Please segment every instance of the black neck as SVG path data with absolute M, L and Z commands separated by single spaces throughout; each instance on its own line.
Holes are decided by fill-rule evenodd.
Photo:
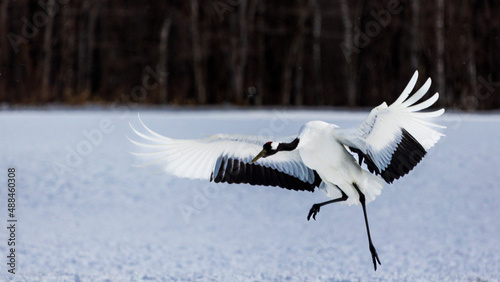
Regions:
M 277 146 L 277 151 L 290 151 L 295 150 L 299 143 L 299 138 L 297 138 L 292 141 L 293 142 L 287 143 L 279 143 L 278 148 Z

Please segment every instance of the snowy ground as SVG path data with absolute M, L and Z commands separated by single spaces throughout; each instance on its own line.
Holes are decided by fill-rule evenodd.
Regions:
M 500 115 L 446 114 L 441 122 L 448 126 L 445 137 L 410 175 L 386 187 L 376 201 L 367 205 L 372 234 L 382 264 L 375 273 L 369 253 L 361 206 L 332 205 L 323 208 L 315 221 L 307 222 L 306 216 L 312 204 L 328 199 L 320 192 L 296 192 L 274 188 L 210 183 L 152 174 L 152 170 L 132 167 L 136 159 L 127 152 L 135 150 L 124 135 L 133 136 L 127 122 L 138 124 L 136 112 L 128 111 L 12 111 L 0 112 L 0 186 L 0 252 L 1 256 L 0 279 L 63 281 L 111 280 L 158 281 L 182 280 L 219 281 L 316 281 L 385 281 L 389 280 L 430 281 L 500 281 Z M 141 110 L 141 116 L 146 124 L 160 133 L 176 138 L 199 138 L 214 133 L 241 133 L 274 136 L 295 134 L 305 121 L 317 119 L 333 122 L 343 127 L 356 125 L 366 114 L 328 111 L 162 111 Z M 7 258 L 8 252 L 7 169 L 16 168 L 16 275 L 8 273 Z

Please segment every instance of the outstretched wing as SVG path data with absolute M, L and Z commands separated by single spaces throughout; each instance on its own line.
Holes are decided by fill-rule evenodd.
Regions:
M 440 116 L 444 113 L 444 109 L 427 112 L 419 112 L 434 104 L 439 98 L 438 92 L 426 100 L 416 104 L 427 92 L 431 84 L 430 77 L 420 89 L 410 96 L 418 77 L 418 72 L 416 71 L 410 81 L 397 100 L 388 107 L 385 102 L 372 110 L 369 115 L 358 128 L 350 129 L 337 129 L 338 140 L 360 156 L 360 162 L 363 158 L 370 172 L 381 175 L 387 183 L 391 183 L 395 180 L 405 175 L 419 163 L 429 149 L 444 135 L 433 128 L 445 128 L 428 120 Z
M 138 153 L 132 153 L 146 162 L 136 166 L 157 166 L 160 170 L 172 175 L 185 178 L 204 179 L 215 182 L 244 183 L 255 185 L 276 186 L 288 189 L 312 191 L 322 182 L 316 172 L 305 166 L 298 153 L 293 151 L 280 153 L 267 158 L 262 158 L 250 165 L 253 158 L 262 150 L 262 145 L 267 141 L 258 136 L 234 135 L 222 134 L 214 135 L 204 139 L 190 140 L 171 139 L 154 132 L 141 122 L 144 133 L 140 132 L 130 125 L 135 133 L 142 139 L 142 143 L 129 139 L 133 143 L 143 150 Z

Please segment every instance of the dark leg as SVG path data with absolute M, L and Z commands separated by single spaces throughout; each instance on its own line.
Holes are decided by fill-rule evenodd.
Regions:
M 371 253 L 375 271 L 376 271 L 377 267 L 377 261 L 379 265 L 381 264 L 378 255 L 374 246 L 373 245 L 371 238 L 369 226 L 367 216 L 365 201 L 365 196 L 359 189 L 358 187 L 354 182 L 353 185 L 358 192 L 360 201 L 363 209 L 364 217 L 367 231 L 369 244 L 369 248 Z
M 328 201 L 320 203 L 314 204 L 311 208 L 307 217 L 308 222 L 312 216 L 314 220 L 316 220 L 315 218 L 316 214 L 320 211 L 320 207 L 325 205 L 337 202 L 344 201 L 348 199 L 348 197 L 343 191 L 339 189 L 341 192 L 342 193 L 342 197 Z

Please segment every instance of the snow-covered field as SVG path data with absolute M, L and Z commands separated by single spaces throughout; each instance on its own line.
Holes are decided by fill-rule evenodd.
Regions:
M 361 206 L 332 205 L 322 208 L 315 221 L 307 222 L 306 217 L 312 204 L 328 199 L 320 192 L 295 192 L 272 187 L 218 184 L 154 174 L 152 169 L 131 167 L 137 161 L 128 152 L 135 149 L 125 136 L 134 136 L 127 122 L 138 125 L 137 111 L 73 110 L 0 112 L 0 252 L 1 256 L 0 279 L 36 281 L 146 280 L 157 281 L 183 280 L 194 281 L 358 281 L 444 281 L 499 281 L 500 274 L 500 114 L 446 114 L 440 122 L 447 126 L 446 136 L 409 175 L 386 187 L 376 201 L 367 205 L 372 234 L 382 265 L 374 273 L 367 241 Z M 344 127 L 357 125 L 367 114 L 330 111 L 284 111 L 280 110 L 244 111 L 231 110 L 181 111 L 140 110 L 143 121 L 153 130 L 175 138 L 200 138 L 213 133 L 235 133 L 260 134 L 268 137 L 295 134 L 304 122 L 318 118 Z M 8 273 L 7 256 L 10 252 L 8 222 L 8 170 L 12 166 L 16 171 L 16 225 L 15 236 L 16 274 Z

